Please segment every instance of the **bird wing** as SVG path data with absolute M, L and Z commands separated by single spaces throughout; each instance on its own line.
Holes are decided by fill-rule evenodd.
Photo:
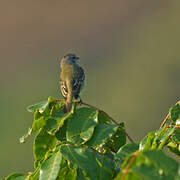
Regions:
M 77 99 L 79 96 L 79 94 L 84 84 L 85 79 L 85 75 L 84 71 L 80 66 L 79 69 L 78 76 L 77 77 L 73 79 L 73 87 L 74 97 Z

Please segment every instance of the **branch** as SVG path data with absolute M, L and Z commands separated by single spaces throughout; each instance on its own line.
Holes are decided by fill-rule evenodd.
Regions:
M 125 180 L 125 176 L 126 176 L 129 171 L 130 173 L 130 168 L 138 156 L 139 154 L 139 152 L 137 152 L 137 154 L 136 152 L 130 160 L 125 169 L 123 169 L 122 176 L 122 180 Z
M 160 127 L 160 129 L 163 128 L 166 123 L 169 119 L 170 115 L 170 113 L 168 113 L 164 120 L 163 121 L 163 122 Z

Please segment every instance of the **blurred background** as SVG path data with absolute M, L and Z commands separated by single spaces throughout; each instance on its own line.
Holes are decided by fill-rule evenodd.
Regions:
M 25 173 L 33 170 L 33 136 L 24 144 L 19 144 L 19 139 L 27 130 L 32 123 L 33 118 L 31 114 L 26 111 L 27 106 L 48 98 L 48 96 L 61 97 L 59 86 L 59 61 L 57 57 L 61 58 L 65 54 L 69 52 L 75 53 L 81 57 L 80 62 L 86 71 L 86 85 L 82 94 L 83 100 L 103 109 L 118 121 L 124 121 L 127 127 L 127 131 L 134 140 L 139 140 L 145 136 L 148 132 L 158 128 L 166 115 L 170 106 L 180 99 L 180 0 L 175 0 L 171 1 L 167 0 L 160 1 L 154 0 L 149 1 L 139 0 L 134 1 L 130 0 L 98 0 L 100 1 L 93 0 L 89 1 L 79 0 L 74 1 L 66 0 L 13 1 L 7 0 L 0 0 L 0 7 L 0 124 L 0 178 L 14 172 Z

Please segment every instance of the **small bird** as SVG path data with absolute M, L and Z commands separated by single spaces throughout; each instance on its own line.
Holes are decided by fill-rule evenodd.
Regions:
M 67 54 L 62 58 L 60 66 L 61 66 L 60 82 L 60 86 L 61 92 L 65 100 L 66 105 L 64 110 L 65 112 L 66 113 L 70 111 L 72 106 L 72 101 L 74 97 L 76 99 L 81 97 L 79 95 L 82 88 L 84 85 L 85 78 L 85 74 L 83 68 L 79 65 L 77 61 L 80 58 L 75 55 L 75 54 L 70 53 L 68 54 Z

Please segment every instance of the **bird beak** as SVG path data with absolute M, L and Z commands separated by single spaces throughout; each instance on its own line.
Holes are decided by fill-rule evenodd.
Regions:
M 78 60 L 81 58 L 77 57 L 75 58 Z

